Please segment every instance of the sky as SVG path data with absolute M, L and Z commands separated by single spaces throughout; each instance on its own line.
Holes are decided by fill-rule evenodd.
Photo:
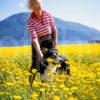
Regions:
M 100 30 L 100 0 L 42 0 L 42 6 L 43 8 L 54 16 L 62 19 L 66 21 L 81 23 L 81 24 L 89 26 L 97 29 Z M 12 15 L 17 13 L 30 11 L 27 6 L 27 1 L 29 0 L 0 0 L 0 21 L 3 20 L 8 17 Z

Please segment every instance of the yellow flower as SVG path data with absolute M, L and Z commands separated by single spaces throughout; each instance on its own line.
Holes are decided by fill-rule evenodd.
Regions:
M 64 89 L 65 92 L 68 92 L 69 90 L 68 86 L 67 88 L 66 86 Z
M 21 96 L 15 95 L 13 96 L 14 100 L 21 100 Z
M 39 90 L 40 92 L 44 92 L 45 90 L 45 88 L 40 88 Z
M 32 69 L 32 73 L 36 73 L 38 71 L 36 69 Z
M 69 97 L 68 100 L 79 100 L 75 97 Z
M 24 75 L 27 76 L 31 75 L 31 73 L 27 72 L 25 72 Z
M 12 86 L 17 85 L 15 83 L 7 82 L 6 85 L 8 86 Z
M 35 92 L 33 92 L 32 95 L 32 100 L 36 100 L 36 99 L 38 96 L 39 95 Z
M 100 79 L 96 79 L 96 82 L 99 83 L 100 83 Z
M 35 87 L 39 86 L 39 82 L 34 81 L 32 85 L 34 87 Z
M 59 87 L 62 89 L 65 88 L 65 85 L 61 84 Z
M 66 64 L 70 64 L 70 62 L 66 61 Z
M 54 95 L 53 100 L 59 100 L 61 99 L 57 96 L 55 96 Z
M 71 90 L 76 91 L 78 90 L 78 87 L 74 86 L 75 87 L 71 87 Z

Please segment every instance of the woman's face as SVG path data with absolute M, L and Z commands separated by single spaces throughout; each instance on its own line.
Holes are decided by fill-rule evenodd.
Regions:
M 29 0 L 29 8 L 34 11 L 38 11 L 42 9 L 40 0 Z

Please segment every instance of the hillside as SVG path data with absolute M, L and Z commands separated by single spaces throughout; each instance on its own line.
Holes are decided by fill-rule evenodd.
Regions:
M 31 41 L 30 41 L 26 26 L 26 24 L 27 20 L 30 15 L 30 13 L 26 12 L 25 13 L 21 13 L 13 15 L 9 17 L 2 21 L 0 21 L 0 46 L 11 46 L 30 45 Z M 90 43 L 90 41 L 95 42 L 95 41 L 99 41 L 100 39 L 100 31 L 97 30 L 93 28 L 88 27 L 84 25 L 78 23 L 70 22 L 59 19 L 55 17 L 54 18 L 57 28 L 58 32 L 58 43 L 60 44 L 64 43 L 63 44 L 69 43 L 67 44 L 74 43 Z

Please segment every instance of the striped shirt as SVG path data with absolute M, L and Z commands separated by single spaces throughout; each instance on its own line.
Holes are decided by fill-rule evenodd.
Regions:
M 51 15 L 45 11 L 43 9 L 42 11 L 42 15 L 40 19 L 38 19 L 34 13 L 33 11 L 31 15 L 32 16 L 28 19 L 27 23 L 27 27 L 29 35 L 32 40 L 36 38 L 51 34 L 54 34 L 52 33 L 57 32 L 57 30 L 53 19 Z

